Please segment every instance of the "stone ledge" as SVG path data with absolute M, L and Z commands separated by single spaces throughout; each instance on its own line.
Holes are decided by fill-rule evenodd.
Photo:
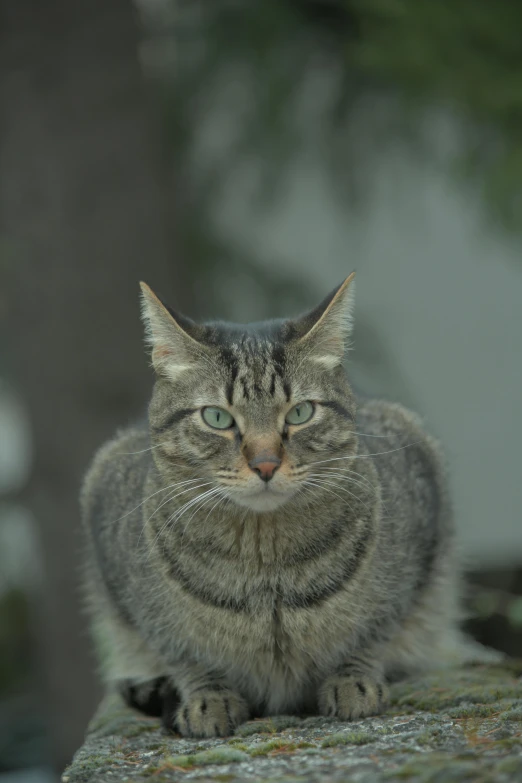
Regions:
M 62 776 L 63 783 L 130 782 L 164 783 L 184 780 L 231 782 L 252 780 L 284 783 L 353 782 L 408 781 L 422 783 L 450 783 L 461 780 L 476 783 L 505 783 L 522 780 L 522 660 L 492 665 L 477 665 L 438 673 L 392 686 L 392 708 L 384 715 L 349 723 L 317 717 L 303 719 L 287 716 L 252 721 L 241 726 L 234 737 L 208 740 L 188 740 L 164 734 L 158 722 L 127 708 L 117 696 L 107 696 L 89 725 L 86 741 Z

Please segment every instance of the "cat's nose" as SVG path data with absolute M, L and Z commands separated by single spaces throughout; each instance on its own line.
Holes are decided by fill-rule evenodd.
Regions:
M 271 480 L 274 474 L 281 464 L 281 460 L 275 455 L 269 455 L 263 454 L 253 459 L 248 463 L 251 470 L 257 473 L 261 480 L 267 482 Z

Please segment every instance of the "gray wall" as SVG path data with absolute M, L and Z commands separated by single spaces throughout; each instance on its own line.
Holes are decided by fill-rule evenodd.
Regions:
M 380 107 L 369 103 L 347 130 L 364 158 L 364 197 L 356 207 L 336 197 L 324 164 L 324 151 L 318 141 L 317 106 L 323 101 L 327 76 L 313 73 L 303 105 L 313 108 L 302 116 L 302 146 L 276 198 L 262 211 L 254 198 L 256 177 L 266 162 L 242 161 L 228 169 L 212 211 L 214 229 L 231 248 L 251 256 L 253 248 L 267 271 L 292 271 L 296 287 L 311 283 L 317 300 L 353 269 L 357 269 L 357 295 L 355 349 L 350 367 L 354 378 L 369 392 L 408 403 L 424 415 L 431 430 L 442 439 L 448 456 L 463 554 L 469 563 L 520 562 L 522 554 L 522 494 L 520 446 L 522 439 L 522 277 L 521 246 L 487 222 L 477 194 L 449 171 L 452 155 L 466 141 L 461 128 L 441 114 L 434 113 L 423 136 L 431 163 L 407 146 L 375 145 L 373 156 L 367 140 L 374 135 Z M 236 131 L 237 105 L 223 92 L 222 99 L 214 92 L 200 118 L 192 153 L 195 187 L 229 149 Z M 252 300 L 241 295 L 223 267 L 222 280 L 229 293 L 230 310 L 240 319 L 263 317 Z

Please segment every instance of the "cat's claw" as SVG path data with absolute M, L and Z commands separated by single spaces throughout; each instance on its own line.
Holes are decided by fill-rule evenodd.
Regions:
M 172 728 L 185 737 L 204 737 L 229 736 L 239 724 L 248 720 L 249 714 L 248 706 L 245 700 L 232 690 L 225 690 L 215 691 L 208 689 L 194 694 L 186 701 L 182 702 L 175 716 Z
M 342 720 L 353 720 L 381 713 L 386 706 L 389 698 L 389 692 L 385 683 L 366 675 L 344 676 L 340 675 L 327 678 L 318 691 L 318 701 L 319 711 L 326 716 L 336 717 Z

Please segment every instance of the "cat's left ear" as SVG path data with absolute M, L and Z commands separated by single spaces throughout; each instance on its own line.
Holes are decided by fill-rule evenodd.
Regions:
M 140 282 L 142 314 L 146 332 L 146 342 L 152 350 L 152 363 L 157 373 L 168 377 L 174 381 L 184 371 L 195 367 L 205 358 L 205 354 L 208 349 L 199 341 L 201 328 L 189 319 L 174 312 L 163 303 L 145 283 Z
M 333 368 L 342 363 L 343 358 L 349 346 L 349 339 L 353 326 L 353 316 L 355 285 L 355 272 L 353 272 L 324 299 L 316 308 L 293 323 L 299 334 L 298 345 L 306 351 L 310 360 L 322 365 L 326 368 Z

